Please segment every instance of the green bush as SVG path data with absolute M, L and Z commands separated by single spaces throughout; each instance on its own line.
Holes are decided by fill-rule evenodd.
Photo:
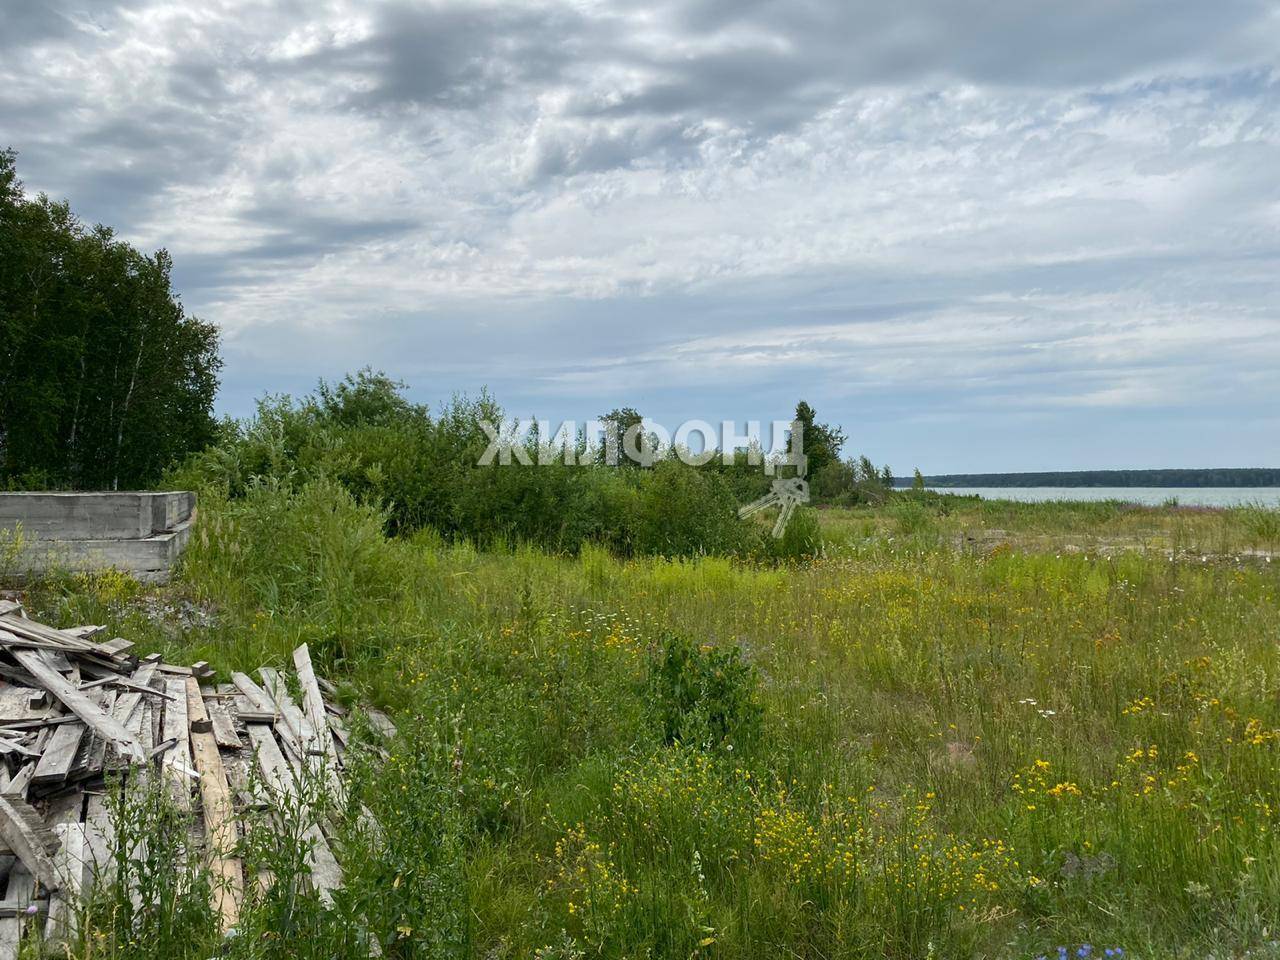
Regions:
M 733 554 L 743 551 L 749 544 L 749 528 L 737 516 L 738 504 L 726 483 L 717 475 L 688 467 L 676 461 L 666 461 L 657 465 L 648 475 L 640 490 L 635 545 L 636 552 L 672 556 L 686 556 L 700 554 Z
M 668 632 L 663 636 L 658 657 L 651 670 L 648 684 L 652 707 L 656 714 L 665 741 L 669 744 L 677 742 L 714 748 L 753 744 L 759 736 L 763 715 L 756 671 L 744 659 L 738 646 L 725 649 L 698 646 L 686 636 Z
M 810 508 L 798 507 L 791 516 L 782 536 L 778 538 L 769 535 L 763 536 L 761 552 L 763 556 L 778 560 L 798 560 L 811 558 L 819 555 L 823 547 L 823 539 L 816 510 Z

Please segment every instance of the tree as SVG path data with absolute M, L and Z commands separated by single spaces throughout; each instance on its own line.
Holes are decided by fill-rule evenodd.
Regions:
M 803 431 L 803 449 L 808 460 L 807 467 L 809 474 L 815 474 L 831 463 L 839 461 L 841 450 L 848 437 L 839 426 L 816 422 L 816 411 L 806 402 L 802 400 L 796 406 L 794 419 L 800 424 Z
M 27 200 L 17 178 L 15 153 L 0 151 L 0 484 L 33 486 L 110 487 L 153 485 L 174 460 L 213 441 L 218 428 L 211 411 L 218 384 L 217 328 L 188 315 L 171 290 L 172 261 L 164 249 L 148 257 L 117 238 L 108 227 L 85 228 L 67 206 L 42 196 Z
M 880 474 L 880 481 L 883 486 L 891 489 L 894 484 L 894 478 L 890 466 L 886 464 L 883 467 Z
M 912 486 L 914 490 L 924 490 L 926 487 L 924 475 L 917 467 L 914 471 L 913 481 Z
M 628 431 L 634 428 L 640 428 L 643 422 L 643 416 L 633 407 L 621 407 L 600 416 L 599 421 L 605 428 L 607 434 L 605 442 L 598 455 L 601 461 L 614 465 L 639 466 L 636 460 L 627 455 L 625 439 Z M 641 445 L 650 438 L 637 435 L 633 448 Z

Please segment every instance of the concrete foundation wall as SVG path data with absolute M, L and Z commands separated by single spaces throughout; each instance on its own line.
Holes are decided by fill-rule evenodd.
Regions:
M 56 569 L 84 570 L 114 567 L 145 580 L 165 580 L 188 539 L 195 512 L 195 493 L 180 491 L 163 492 L 30 492 L 0 493 L 0 531 L 21 531 L 23 546 L 17 565 L 21 574 Z
M 195 505 L 195 494 L 190 492 L 0 492 L 0 528 L 12 528 L 20 523 L 27 539 L 62 540 L 115 539 L 132 539 L 148 537 L 172 528 L 191 516 Z

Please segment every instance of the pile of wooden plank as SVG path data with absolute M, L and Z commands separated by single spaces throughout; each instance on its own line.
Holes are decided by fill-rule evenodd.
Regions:
M 297 800 L 307 776 L 341 799 L 343 758 L 350 740 L 343 710 L 326 699 L 334 689 L 315 673 L 306 645 L 294 651 L 295 686 L 277 669 L 261 667 L 257 680 L 244 673 L 232 674 L 230 683 L 215 684 L 207 663 L 183 666 L 167 663 L 158 655 L 137 658 L 126 639 L 99 640 L 100 628 L 55 629 L 28 618 L 17 601 L 0 600 L 0 894 L 0 960 L 15 957 L 21 935 L 33 923 L 49 938 L 74 938 L 76 909 L 91 884 L 108 876 L 116 837 L 108 807 L 107 782 L 121 781 L 126 788 L 158 778 L 200 831 L 224 931 L 235 928 L 243 898 L 244 868 L 238 853 L 242 811 L 264 804 L 263 790 Z M 341 881 L 341 870 L 320 825 L 309 826 L 311 881 L 318 895 L 327 902 Z M 384 715 L 369 710 L 370 721 L 386 736 L 394 732 Z

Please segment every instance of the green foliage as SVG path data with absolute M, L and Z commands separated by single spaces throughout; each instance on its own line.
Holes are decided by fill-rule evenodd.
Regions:
M 104 806 L 115 837 L 109 874 L 112 882 L 95 889 L 87 903 L 71 903 L 69 909 L 82 914 L 89 929 L 116 947 L 117 955 L 147 960 L 188 956 L 194 944 L 213 945 L 217 940 L 217 923 L 210 906 L 210 877 L 203 867 L 202 852 L 193 840 L 191 816 L 178 810 L 164 784 L 156 777 L 145 782 L 135 779 L 125 790 L 120 782 L 109 783 Z
M 933 522 L 931 512 L 928 507 L 918 500 L 912 499 L 900 499 L 894 503 L 891 509 L 897 531 L 901 535 L 911 537 L 917 537 L 930 532 L 933 528 Z
M 699 745 L 712 749 L 753 744 L 759 736 L 763 713 L 758 694 L 758 681 L 755 670 L 745 661 L 739 648 L 720 649 L 700 646 L 684 635 L 669 632 L 662 637 L 657 660 L 652 667 L 648 683 L 650 699 L 665 741 Z
M 819 473 L 828 465 L 839 461 L 842 448 L 848 437 L 839 426 L 817 422 L 815 410 L 806 402 L 802 400 L 797 404 L 794 420 L 800 424 L 803 431 L 803 449 L 808 461 L 807 465 L 809 474 Z
M 816 512 L 813 508 L 797 507 L 793 513 L 781 537 L 777 538 L 769 537 L 764 538 L 760 556 L 778 560 L 804 560 L 813 558 L 821 555 L 824 543 L 821 526 Z
M 385 538 L 380 514 L 332 480 L 253 488 L 237 501 L 206 500 L 180 580 L 163 590 L 106 578 L 68 578 L 23 597 L 34 614 L 65 625 L 90 622 L 188 662 L 196 652 L 223 670 L 284 661 L 295 642 L 340 631 L 353 653 L 318 658 L 346 703 L 368 700 L 394 711 L 402 734 L 380 754 L 345 754 L 354 769 L 348 808 L 320 810 L 348 880 L 328 907 L 301 883 L 306 814 L 274 798 L 254 821 L 242 853 L 277 876 L 268 896 L 251 886 L 239 936 L 223 945 L 211 934 L 206 893 L 173 848 L 156 844 L 173 875 L 153 880 L 144 911 L 119 924 L 101 909 L 73 957 L 367 958 L 374 937 L 387 958 L 779 957 L 1036 957 L 1065 942 L 1120 946 L 1135 957 L 1264 956 L 1280 920 L 1280 828 L 1280 704 L 1273 685 L 1280 567 L 1246 554 L 1251 536 L 1234 512 L 1076 504 L 1002 504 L 909 491 L 880 506 L 813 511 L 829 534 L 823 559 L 794 565 L 712 557 L 619 556 L 593 543 L 574 558 L 521 546 L 487 551 L 431 533 Z M 179 630 L 142 612 L 184 597 L 213 615 Z M 326 589 L 328 555 L 350 554 L 370 577 Z M 132 947 L 139 925 L 167 948 Z M 1188 551 L 1211 543 L 1223 547 L 1206 558 Z M 925 527 L 899 508 L 923 510 Z
M 691 468 L 676 461 L 664 461 L 649 473 L 638 492 L 635 550 L 640 553 L 679 556 L 701 554 L 733 555 L 748 547 L 748 529 L 737 517 L 738 505 L 726 483 L 716 474 Z
M 118 239 L 105 226 L 87 228 L 62 204 L 42 196 L 27 200 L 16 177 L 14 153 L 0 151 L 0 484 L 13 487 L 127 488 L 152 486 L 175 460 L 208 444 L 216 434 L 211 411 L 220 369 L 217 328 L 187 315 L 170 288 L 171 258 L 163 249 L 148 257 Z
M 883 503 L 889 495 L 892 485 L 892 476 L 888 465 L 878 472 L 867 456 L 863 456 L 856 460 L 828 462 L 816 473 L 810 475 L 811 494 L 815 502 L 832 505 L 851 506 L 861 503 Z
M 237 499 L 267 481 L 283 491 L 320 481 L 337 485 L 382 514 L 388 533 L 409 533 L 429 526 L 448 540 L 466 539 L 482 545 L 532 543 L 548 549 L 575 552 L 587 543 L 599 543 L 620 554 L 635 552 L 674 555 L 749 553 L 759 542 L 758 528 L 739 520 L 733 482 L 717 470 L 688 467 L 669 456 L 650 469 L 620 470 L 602 464 L 537 463 L 537 445 L 531 440 L 528 452 L 532 464 L 478 464 L 490 441 L 480 424 L 501 422 L 502 412 L 486 393 L 475 400 L 456 398 L 435 415 L 403 398 L 402 385 L 366 368 L 335 385 L 321 382 L 315 395 L 301 400 L 275 396 L 260 401 L 256 416 L 246 423 L 225 425 L 221 443 L 194 456 L 170 476 L 171 483 Z M 636 412 L 624 409 L 611 415 L 631 423 L 639 421 Z M 755 467 L 754 482 L 764 475 Z

